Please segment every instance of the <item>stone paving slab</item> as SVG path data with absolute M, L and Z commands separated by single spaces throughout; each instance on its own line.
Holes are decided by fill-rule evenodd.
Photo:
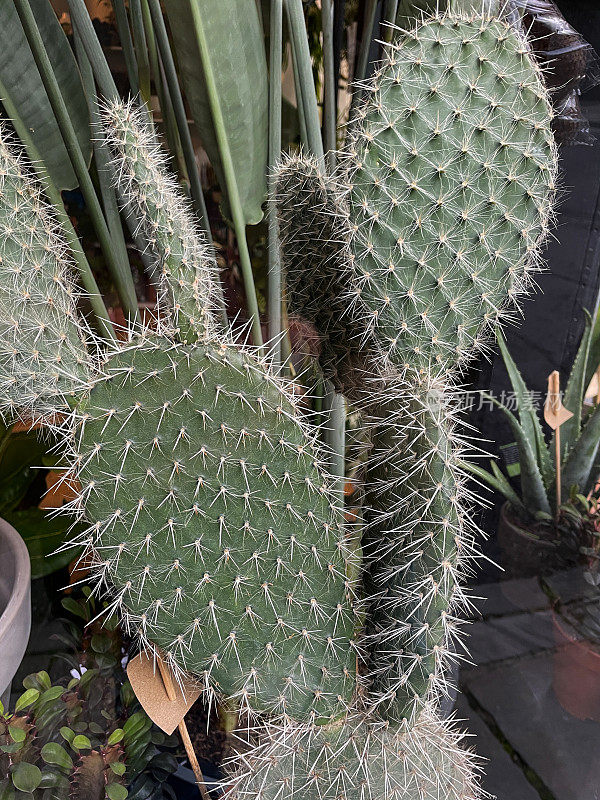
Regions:
M 494 617 L 478 621 L 466 626 L 468 635 L 467 646 L 473 662 L 477 667 L 554 648 L 554 639 L 552 623 L 552 612 L 547 610 L 530 613 L 518 611 L 502 617 Z
M 525 764 L 531 767 L 556 800 L 600 800 L 600 723 L 577 720 L 561 708 L 552 690 L 553 656 L 551 652 L 543 652 L 536 655 L 524 656 L 512 662 L 481 667 L 475 670 L 463 671 L 462 680 L 481 707 L 491 715 L 498 727 Z M 476 719 L 473 723 L 475 729 L 479 723 Z
M 476 711 L 470 707 L 466 698 L 462 695 L 457 699 L 456 710 L 457 719 L 461 721 L 459 727 L 467 729 L 469 733 L 475 735 L 474 740 L 467 740 L 468 745 L 474 747 L 478 755 L 486 761 L 483 766 L 484 772 L 482 780 L 482 788 L 499 800 L 540 800 L 539 794 L 527 780 L 522 770 L 513 760 Z

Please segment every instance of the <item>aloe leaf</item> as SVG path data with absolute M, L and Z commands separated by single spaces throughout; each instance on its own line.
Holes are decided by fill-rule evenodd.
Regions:
M 462 461 L 461 466 L 464 470 L 469 472 L 489 486 L 503 495 L 515 509 L 524 512 L 528 512 L 521 499 L 498 467 L 495 461 L 491 461 L 490 464 L 494 474 L 492 474 L 478 465 L 468 462 Z
M 228 201 L 224 210 L 225 216 L 231 216 L 232 189 L 227 178 L 233 178 L 246 224 L 256 224 L 263 218 L 262 204 L 267 196 L 266 173 L 268 150 L 268 90 L 267 67 L 261 24 L 255 0 L 166 0 L 165 5 L 183 86 L 197 130 Z M 231 177 L 226 175 L 225 155 L 220 140 L 220 133 L 225 137 L 233 168 Z M 216 91 L 210 97 L 205 76 L 208 66 L 214 77 Z M 218 102 L 224 130 L 219 131 L 212 104 Z M 199 43 L 194 16 L 200 21 L 206 48 Z
M 14 4 L 12 0 L 0 0 L 0 14 L 2 21 L 0 28 L 0 98 L 8 98 L 13 112 L 19 115 L 18 124 L 29 132 L 36 150 L 42 155 L 45 167 L 53 184 L 60 190 L 76 188 L 78 182 L 45 89 Z M 84 157 L 89 165 L 92 149 L 87 106 L 77 65 L 68 41 L 48 0 L 29 0 Z
M 600 364 L 600 306 L 596 311 L 594 319 L 593 319 L 588 358 L 586 367 L 585 384 L 586 389 L 589 385 L 593 376 Z
M 531 404 L 528 389 L 508 349 L 502 333 L 498 331 L 497 340 L 502 357 L 510 379 L 513 390 L 517 399 L 520 424 L 537 457 L 539 466 L 546 489 L 552 486 L 555 473 L 550 453 L 546 444 L 542 426 L 535 409 Z
M 487 399 L 493 402 L 505 416 L 515 437 L 519 451 L 521 471 L 521 480 L 522 500 L 529 514 L 534 515 L 539 511 L 551 514 L 551 508 L 538 464 L 531 444 L 519 422 L 514 415 L 492 396 L 486 394 Z
M 561 426 L 561 456 L 563 461 L 575 444 L 581 430 L 583 401 L 587 386 L 586 382 L 587 364 L 589 359 L 590 347 L 592 336 L 592 319 L 586 310 L 585 329 L 575 358 L 563 397 L 563 405 L 574 415 Z
M 579 437 L 571 449 L 563 466 L 562 475 L 562 480 L 564 491 L 567 495 L 571 486 L 576 486 L 580 491 L 586 487 L 591 478 L 595 482 L 596 476 L 591 475 L 599 448 L 600 440 L 600 405 L 598 405 L 586 421 Z

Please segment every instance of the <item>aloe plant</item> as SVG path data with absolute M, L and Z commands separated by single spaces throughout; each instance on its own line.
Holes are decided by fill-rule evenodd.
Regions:
M 505 417 L 515 438 L 519 454 L 520 474 L 520 492 L 514 489 L 509 479 L 500 469 L 495 461 L 491 461 L 491 472 L 471 462 L 467 467 L 475 476 L 503 495 L 518 514 L 524 519 L 552 520 L 552 510 L 557 504 L 556 489 L 555 435 L 547 442 L 537 411 L 531 400 L 531 395 L 508 349 L 502 334 L 498 333 L 497 340 L 517 403 L 517 416 L 504 404 L 488 394 L 488 399 Z M 600 314 L 594 320 L 586 313 L 585 328 L 562 400 L 564 406 L 574 415 L 560 427 L 562 495 L 558 500 L 558 505 L 568 502 L 573 491 L 586 495 L 593 490 L 600 475 L 600 461 L 598 454 L 600 443 L 600 405 L 587 409 L 584 405 L 585 394 L 598 363 L 600 343 Z

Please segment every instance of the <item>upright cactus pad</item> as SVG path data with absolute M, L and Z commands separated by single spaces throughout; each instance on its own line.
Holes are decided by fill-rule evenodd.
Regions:
M 112 167 L 115 184 L 123 211 L 129 218 L 135 237 L 144 247 L 144 256 L 149 262 L 152 276 L 162 289 L 176 326 L 184 340 L 193 341 L 198 337 L 211 337 L 217 332 L 214 311 L 219 290 L 214 256 L 191 212 L 176 181 L 165 167 L 165 160 L 146 109 L 138 106 L 132 101 L 115 100 L 105 106 L 102 117 L 104 135 L 113 157 Z
M 226 784 L 231 790 L 225 797 L 251 797 L 257 800 L 359 800 L 477 800 L 483 796 L 476 776 L 477 764 L 473 756 L 459 746 L 462 738 L 452 726 L 427 715 L 413 726 L 394 729 L 381 721 L 358 715 L 338 723 L 319 728 L 298 726 L 279 731 L 274 730 L 262 745 L 248 757 L 239 757 L 238 774 L 227 775 Z
M 384 349 L 396 365 L 428 369 L 431 362 L 454 366 L 464 361 L 481 342 L 485 326 L 500 320 L 508 300 L 518 297 L 533 265 L 548 221 L 556 171 L 556 155 L 550 126 L 552 115 L 540 76 L 524 40 L 500 19 L 469 19 L 442 15 L 427 19 L 387 47 L 383 63 L 373 79 L 346 162 L 351 240 L 357 294 Z
M 67 408 L 64 398 L 84 391 L 90 373 L 91 362 L 85 348 L 85 327 L 76 318 L 75 311 L 78 295 L 71 278 L 72 261 L 55 215 L 43 198 L 41 186 L 22 161 L 4 131 L 0 129 L 0 411 L 10 419 L 20 414 L 26 420 Z
M 112 356 L 83 410 L 73 458 L 90 527 L 84 536 L 97 555 L 99 575 L 111 584 L 115 601 L 130 628 L 163 650 L 174 668 L 189 671 L 224 696 L 237 698 L 243 707 L 283 712 L 297 719 L 329 719 L 346 711 L 356 683 L 354 587 L 349 577 L 352 557 L 342 527 L 341 510 L 334 506 L 314 439 L 299 417 L 290 394 L 255 358 L 233 346 L 212 344 L 176 345 L 157 337 L 134 344 Z

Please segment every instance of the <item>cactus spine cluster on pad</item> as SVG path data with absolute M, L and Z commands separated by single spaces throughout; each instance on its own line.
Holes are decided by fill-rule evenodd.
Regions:
M 86 354 L 72 289 L 65 283 L 64 316 L 68 369 L 37 387 L 38 375 L 27 371 L 35 341 L 25 310 L 14 325 L 16 297 L 8 298 L 0 340 L 9 376 L 4 411 L 26 417 L 72 408 L 60 423 L 79 496 L 69 507 L 89 523 L 80 538 L 92 554 L 100 587 L 108 588 L 114 609 L 146 649 L 160 648 L 174 671 L 191 671 L 207 691 L 250 711 L 273 714 L 260 746 L 233 767 L 232 783 L 238 795 L 336 800 L 380 796 L 402 800 L 470 800 L 479 796 L 470 755 L 459 747 L 457 734 L 436 719 L 435 707 L 458 633 L 458 614 L 465 602 L 461 586 L 476 537 L 459 462 L 463 446 L 453 394 L 461 367 L 528 282 L 549 217 L 555 169 L 549 110 L 539 76 L 522 39 L 500 20 L 437 16 L 398 36 L 368 87 L 338 176 L 325 178 L 303 158 L 287 160 L 278 172 L 277 197 L 291 305 L 317 326 L 323 338 L 322 369 L 362 412 L 372 439 L 361 564 L 324 466 L 326 454 L 294 401 L 294 388 L 272 372 L 267 362 L 216 325 L 213 261 L 159 155 L 148 119 L 130 103 L 112 102 L 102 119 L 119 196 L 163 290 L 167 305 L 153 329 L 132 329 L 125 344 L 92 346 L 102 354 L 94 368 Z M 27 260 L 28 298 L 48 295 L 49 273 Z M 28 214 L 1 204 L 2 225 L 28 230 Z M 61 326 L 52 318 L 52 326 L 36 323 L 39 336 L 56 336 Z M 68 258 L 59 250 L 53 275 L 63 276 Z M 21 272 L 10 268 L 11 285 L 20 290 Z

